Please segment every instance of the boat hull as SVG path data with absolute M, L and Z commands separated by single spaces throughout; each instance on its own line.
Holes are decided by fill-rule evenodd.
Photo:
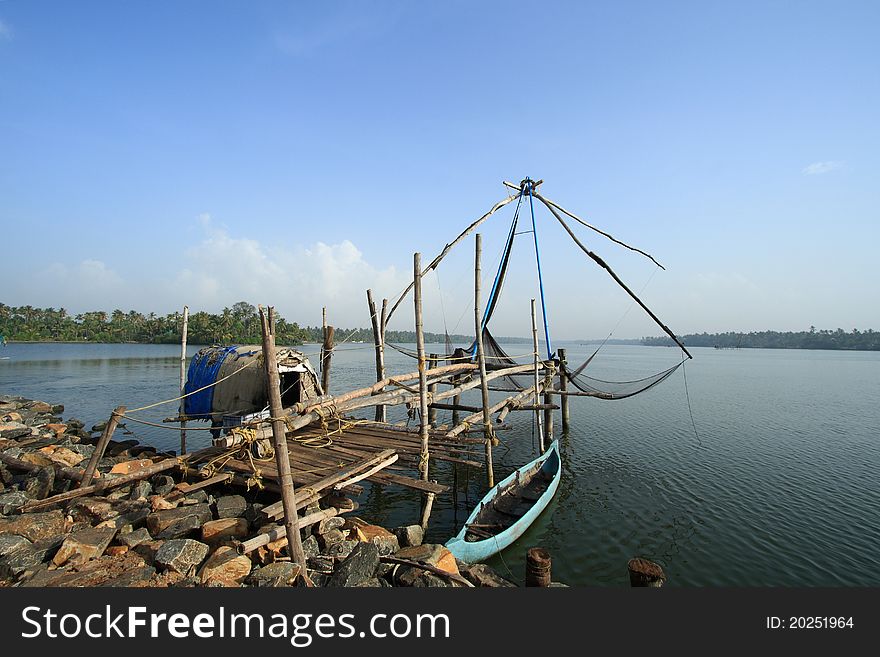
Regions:
M 549 504 L 557 490 L 561 474 L 561 462 L 559 454 L 558 441 L 554 440 L 546 452 L 531 462 L 524 465 L 491 489 L 473 511 L 458 534 L 447 542 L 446 546 L 456 558 L 467 563 L 476 563 L 487 559 L 508 547 L 522 536 Z M 514 481 L 518 473 L 523 473 L 539 465 L 543 471 L 553 475 L 548 487 L 530 509 L 509 527 L 490 538 L 477 541 L 465 541 L 468 526 L 475 520 L 483 504 L 487 504 L 497 497 L 500 490 L 504 489 Z

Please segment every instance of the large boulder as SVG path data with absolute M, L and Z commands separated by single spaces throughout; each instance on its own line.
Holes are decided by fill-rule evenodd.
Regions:
M 245 555 L 239 555 L 234 548 L 227 546 L 220 546 L 208 559 L 202 566 L 198 576 L 202 584 L 207 585 L 239 586 L 250 573 L 252 565 L 251 560 Z
M 16 534 L 27 538 L 32 541 L 36 541 L 44 539 L 50 539 L 65 533 L 65 519 L 61 509 L 40 513 L 30 513 L 0 520 L 0 533 Z
M 288 562 L 275 562 L 253 571 L 247 579 L 245 583 L 251 586 L 260 587 L 279 587 L 292 586 L 295 582 L 299 575 L 300 569 L 299 565 Z
M 143 543 L 153 541 L 151 536 L 146 528 L 141 528 L 139 529 L 125 533 L 120 533 L 116 539 L 118 543 L 129 548 L 133 548 Z
M 190 539 L 174 539 L 165 542 L 155 554 L 155 564 L 185 575 L 191 570 L 199 566 L 208 554 L 209 548 L 206 544 Z
M 200 525 L 213 519 L 213 515 L 208 504 L 196 504 L 183 507 L 158 511 L 150 514 L 146 520 L 147 527 L 152 535 L 156 536 L 168 527 L 178 521 L 189 516 L 193 516 L 197 518 Z
M 398 527 L 393 530 L 394 534 L 398 539 L 400 547 L 416 547 L 422 544 L 424 536 L 424 529 L 419 525 L 410 525 L 406 526 Z
M 454 575 L 460 575 L 455 558 L 449 550 L 443 546 L 438 544 L 425 544 L 415 547 L 403 548 L 393 555 L 398 558 L 428 564 Z
M 349 556 L 339 563 L 329 581 L 327 586 L 338 587 L 353 587 L 363 583 L 375 577 L 376 570 L 379 564 L 379 550 L 373 543 L 359 542 L 354 548 Z
M 235 540 L 240 540 L 246 537 L 248 533 L 248 523 L 246 519 L 237 517 L 225 517 L 217 520 L 212 520 L 204 523 L 201 528 L 201 540 L 209 545 L 216 546 L 228 541 Z M 284 542 L 286 545 L 286 538 Z
M 16 511 L 26 504 L 30 499 L 28 495 L 23 492 L 16 490 L 10 490 L 0 494 L 0 515 L 7 515 Z
M 216 519 L 237 518 L 244 516 L 248 507 L 247 502 L 243 496 L 239 495 L 228 495 L 217 498 L 214 504 Z
M 116 534 L 116 528 L 107 528 L 93 528 L 80 531 L 71 534 L 66 537 L 61 547 L 53 558 L 53 563 L 58 567 L 68 562 L 79 564 L 100 557 Z

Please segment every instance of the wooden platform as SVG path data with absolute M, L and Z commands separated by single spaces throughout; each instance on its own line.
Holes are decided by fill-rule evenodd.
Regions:
M 390 449 L 398 455 L 397 462 L 367 477 L 366 481 L 382 485 L 398 485 L 424 492 L 442 493 L 448 490 L 447 486 L 419 479 L 417 469 L 421 444 L 417 428 L 410 430 L 405 427 L 349 418 L 340 420 L 333 418 L 324 424 L 317 422 L 287 435 L 292 474 L 296 488 L 311 486 L 330 476 Z M 430 431 L 430 458 L 434 461 L 445 461 L 478 468 L 482 467 L 483 440 L 465 437 L 447 438 L 444 430 Z M 191 454 L 189 466 L 196 468 L 215 460 L 214 466 L 218 472 L 254 473 L 251 462 L 240 448 L 211 447 Z M 274 457 L 253 461 L 263 479 L 277 483 L 278 475 Z

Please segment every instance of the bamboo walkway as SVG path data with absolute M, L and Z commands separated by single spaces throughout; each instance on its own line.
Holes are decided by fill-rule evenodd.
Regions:
M 324 423 L 315 422 L 301 429 L 287 434 L 287 444 L 294 485 L 308 488 L 339 472 L 358 472 L 358 465 L 390 449 L 397 456 L 397 460 L 364 479 L 382 485 L 398 485 L 423 492 L 442 493 L 448 490 L 447 486 L 419 479 L 418 469 L 421 447 L 421 441 L 418 428 L 411 430 L 404 427 L 364 420 L 331 418 Z M 255 465 L 261 478 L 277 484 L 279 480 L 275 457 L 251 460 L 241 448 L 210 447 L 190 454 L 188 461 L 189 467 L 196 468 L 213 463 L 217 472 L 253 474 Z M 431 430 L 429 435 L 431 459 L 482 468 L 483 438 L 447 437 L 445 430 Z

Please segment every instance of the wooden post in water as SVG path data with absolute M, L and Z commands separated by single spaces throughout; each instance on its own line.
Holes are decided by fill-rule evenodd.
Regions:
M 528 587 L 549 587 L 551 582 L 551 575 L 552 561 L 550 553 L 546 549 L 539 547 L 532 547 L 527 552 L 525 585 Z
M 662 587 L 667 578 L 661 566 L 651 561 L 637 556 L 636 558 L 630 559 L 627 566 L 630 578 L 631 587 Z
M 456 426 L 459 424 L 460 420 L 459 410 L 457 408 L 461 403 L 461 395 L 457 395 L 453 397 L 452 404 L 455 408 L 452 411 L 452 425 Z M 460 375 L 457 374 L 452 377 L 452 382 L 451 384 L 453 388 L 457 388 L 460 384 L 461 379 Z
M 545 405 L 544 416 L 544 433 L 545 437 L 544 444 L 552 443 L 554 431 L 554 426 L 552 403 L 552 394 L 548 391 L 552 389 L 553 377 L 552 361 L 548 361 L 548 370 L 544 380 L 544 401 Z
M 181 338 L 180 378 L 180 393 L 181 397 L 185 394 L 184 390 L 186 381 L 186 357 L 189 309 L 185 304 L 183 312 L 183 320 Z M 186 420 L 180 420 L 180 455 L 186 454 Z M 185 399 L 180 399 L 179 416 L 184 417 Z
M 295 496 L 295 491 L 291 472 L 281 397 L 280 380 L 276 358 L 273 307 L 269 308 L 269 318 L 261 306 L 259 307 L 261 322 L 264 361 L 272 422 L 273 437 L 278 475 L 278 482 L 281 488 L 282 501 L 288 549 L 291 560 L 299 565 L 302 576 L 307 579 L 306 560 L 301 541 Z
M 119 406 L 112 412 L 111 416 L 102 433 L 86 467 L 78 488 L 81 488 L 89 486 L 94 475 L 98 463 L 103 456 L 119 422 L 126 410 L 126 406 Z
M 327 325 L 326 312 L 326 307 L 324 307 L 322 312 L 323 318 L 323 340 L 321 352 L 322 385 L 324 394 L 329 394 L 331 357 L 334 344 L 334 327 Z
M 419 471 L 422 480 L 427 481 L 429 470 L 429 446 L 427 389 L 426 362 L 424 342 L 422 308 L 422 297 L 421 278 L 422 278 L 420 253 L 414 253 L 414 302 L 419 380 L 420 435 L 421 441 L 421 450 L 419 464 Z
M 437 409 L 433 407 L 429 407 L 428 414 L 428 422 L 431 428 L 436 427 L 437 421 Z M 428 364 L 429 369 L 436 368 L 439 364 L 439 359 L 438 354 L 433 353 L 429 355 Z M 437 384 L 434 383 L 428 386 L 428 392 L 433 397 L 437 390 Z
M 481 382 L 482 405 L 485 440 L 485 462 L 488 486 L 491 490 L 494 486 L 494 476 L 492 446 L 493 431 L 489 409 L 489 396 L 482 331 L 480 300 L 481 290 L 481 258 L 482 242 L 481 233 L 476 233 L 475 238 L 475 300 L 474 304 L 475 322 L 475 330 L 478 364 Z
M 535 389 L 534 396 L 534 404 L 537 406 L 540 400 L 539 393 L 539 354 L 538 337 L 536 317 L 536 308 L 535 299 L 531 299 L 531 319 L 533 339 L 534 359 L 534 385 Z M 536 429 L 539 441 L 539 453 L 543 453 L 545 449 L 543 429 L 540 410 L 535 409 L 535 417 Z
M 560 363 L 559 366 L 559 390 L 563 393 L 567 393 L 567 385 L 568 381 L 567 368 L 566 349 L 561 348 L 556 351 L 558 351 Z M 569 396 L 566 394 L 561 394 L 560 400 L 562 423 L 562 428 L 564 432 L 568 432 L 570 424 L 569 403 Z
M 384 337 L 382 327 L 382 320 L 377 311 L 376 305 L 373 299 L 372 292 L 369 288 L 366 292 L 374 337 L 377 382 L 385 379 L 384 352 Z M 383 405 L 377 405 L 375 411 L 375 420 L 378 422 L 386 422 L 386 407 Z M 387 302 L 383 304 L 383 311 L 386 306 Z

